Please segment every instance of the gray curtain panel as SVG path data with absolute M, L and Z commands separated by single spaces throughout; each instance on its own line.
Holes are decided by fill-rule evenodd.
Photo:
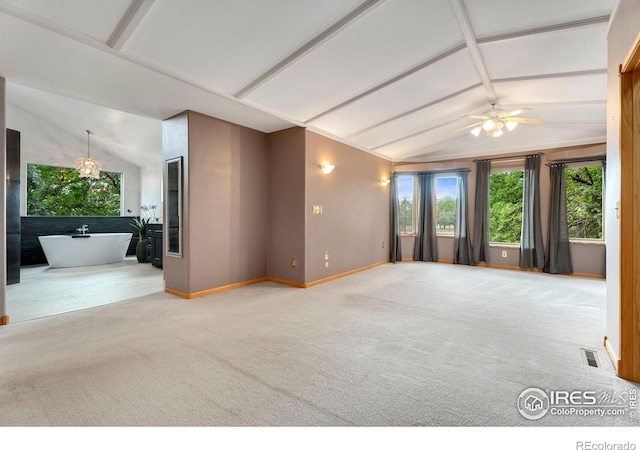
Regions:
M 545 261 L 544 256 L 544 246 L 542 236 L 542 228 L 540 206 L 540 173 L 541 159 L 539 155 L 528 155 L 525 160 L 522 223 L 520 245 L 520 267 L 525 268 L 534 268 L 543 269 Z
M 476 162 L 476 184 L 474 224 L 474 258 L 475 262 L 483 261 L 489 264 L 490 260 L 489 231 L 489 190 L 490 184 L 491 160 L 482 160 Z
M 418 223 L 415 241 L 414 252 L 414 260 L 419 261 L 437 261 L 437 245 L 435 215 L 434 200 L 435 193 L 434 184 L 434 175 L 430 174 L 418 174 L 418 181 L 419 198 L 418 205 Z
M 458 172 L 456 208 L 456 215 L 454 233 L 454 264 L 474 265 L 473 254 L 473 248 L 470 240 L 468 216 L 468 184 L 466 172 Z
M 391 177 L 390 188 L 390 238 L 389 242 L 390 254 L 390 260 L 393 264 L 397 261 L 402 261 L 402 257 L 401 240 L 399 228 L 398 185 L 397 174 L 393 173 Z
M 572 269 L 568 231 L 566 201 L 565 164 L 552 164 L 550 168 L 551 183 L 550 190 L 549 222 L 548 231 L 547 249 L 544 267 L 544 272 L 555 274 L 572 274 Z

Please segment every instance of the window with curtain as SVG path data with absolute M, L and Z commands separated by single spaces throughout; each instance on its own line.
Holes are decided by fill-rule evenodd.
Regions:
M 417 194 L 417 177 L 414 175 L 400 175 L 397 177 L 398 183 L 398 202 L 399 230 L 402 235 L 415 235 L 416 231 L 416 221 L 417 213 L 416 209 L 418 195 Z
M 524 170 L 512 170 L 510 171 L 500 171 L 492 172 L 490 176 L 489 199 L 490 218 L 489 221 L 489 238 L 491 243 L 512 243 L 516 244 L 520 242 L 522 223 L 523 189 L 524 181 Z
M 595 166 L 569 167 L 565 169 L 568 232 L 570 240 L 603 240 L 603 168 L 601 164 Z
M 446 176 L 440 176 L 436 177 L 436 229 L 437 235 L 454 236 L 454 229 L 456 213 L 456 196 L 457 177 L 448 175 Z

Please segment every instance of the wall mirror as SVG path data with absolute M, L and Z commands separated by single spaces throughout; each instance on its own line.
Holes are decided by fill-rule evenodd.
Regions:
M 167 229 L 166 236 L 166 254 L 169 256 L 182 257 L 182 161 L 182 157 L 177 157 L 166 161 L 165 165 L 166 177 L 166 193 L 165 198 L 167 203 L 166 210 L 166 225 Z

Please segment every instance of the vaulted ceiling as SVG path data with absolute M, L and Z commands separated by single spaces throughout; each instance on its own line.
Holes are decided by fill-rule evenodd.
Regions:
M 542 149 L 604 142 L 606 133 L 606 34 L 614 0 L 110 0 L 0 0 L 0 74 L 8 81 L 8 101 L 24 109 L 85 121 L 78 132 L 90 126 L 113 136 L 108 119 L 114 112 L 160 121 L 188 108 L 265 132 L 301 125 L 392 161 L 424 161 Z M 533 108 L 519 117 L 542 119 L 541 125 L 522 125 L 498 138 L 455 131 L 475 122 L 460 116 L 488 111 L 493 103 L 500 109 Z M 158 152 L 158 148 L 145 148 L 142 138 L 133 153 Z M 76 115 L 70 110 L 87 102 Z

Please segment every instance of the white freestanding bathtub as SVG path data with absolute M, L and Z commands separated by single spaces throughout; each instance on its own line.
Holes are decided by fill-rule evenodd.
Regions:
M 52 268 L 75 267 L 113 263 L 123 261 L 132 237 L 132 233 L 95 233 L 83 235 L 61 235 L 39 236 L 38 238 L 43 249 L 49 265 Z

